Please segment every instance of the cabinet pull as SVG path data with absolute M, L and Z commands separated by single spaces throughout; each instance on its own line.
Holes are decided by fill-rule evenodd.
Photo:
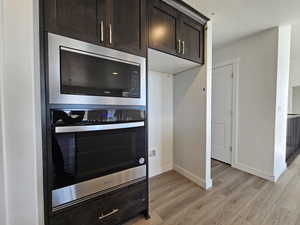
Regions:
M 178 52 L 180 55 L 181 51 L 181 40 L 178 40 Z
M 106 214 L 101 213 L 101 216 L 97 218 L 99 219 L 97 220 L 101 220 L 114 214 L 118 212 L 120 210 L 118 209 L 113 209 L 112 211 Z
M 104 42 L 104 24 L 103 20 L 101 20 L 100 25 L 100 29 L 101 35 L 100 33 L 101 39 L 101 40 L 99 41 Z
M 185 43 L 186 42 L 182 41 L 182 53 L 184 56 L 185 52 Z
M 109 44 L 112 44 L 112 26 L 113 25 L 109 24 Z

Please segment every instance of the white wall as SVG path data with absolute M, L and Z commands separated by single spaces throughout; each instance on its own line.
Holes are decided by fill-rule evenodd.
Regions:
M 0 200 L 1 198 L 0 205 L 0 224 L 2 225 L 6 225 L 6 203 L 5 188 L 4 169 L 4 162 L 3 158 L 4 158 L 3 152 L 4 148 L 3 150 L 2 130 L 1 123 L 0 124 L 0 130 L 1 128 L 0 135 Z M 1 102 L 0 104 L 0 109 L 1 107 Z M 1 117 L 1 112 L 0 115 Z M 1 83 L 1 79 L 0 81 Z
M 298 111 L 293 109 L 293 87 L 295 87 L 300 86 L 300 59 L 292 59 L 290 65 L 290 74 L 289 91 L 289 113 L 300 113 L 299 109 Z M 300 99 L 299 100 L 300 102 Z
M 2 74 L 2 113 L 3 111 L 2 120 L 4 145 L 6 189 L 5 195 L 7 199 L 7 217 L 8 225 L 43 225 L 43 219 L 42 180 L 42 161 L 40 111 L 39 63 L 38 46 L 38 0 L 3 0 L 3 17 L 4 45 L 3 49 L 4 55 L 4 74 Z
M 265 178 L 271 180 L 275 180 L 274 167 L 275 138 L 276 104 L 277 77 L 278 63 L 282 57 L 278 55 L 278 48 L 279 28 L 273 28 L 243 39 L 220 49 L 214 50 L 213 57 L 213 64 L 216 65 L 234 59 L 239 58 L 239 93 L 238 132 L 238 146 L 237 153 L 233 158 L 233 166 Z M 278 106 L 283 104 L 278 102 Z M 281 112 L 284 113 L 283 107 Z
M 202 90 L 206 87 L 205 76 L 205 72 L 199 68 L 194 69 L 178 74 L 174 78 L 174 165 L 174 169 L 189 177 L 199 185 L 204 186 L 205 184 L 205 178 L 204 174 L 205 168 L 205 160 L 204 153 L 206 149 L 205 130 L 205 105 L 206 93 Z
M 176 74 L 174 78 L 174 169 L 181 173 L 206 189 L 212 186 L 210 170 L 210 146 L 211 140 L 210 136 L 211 122 L 210 111 L 211 105 L 210 101 L 211 97 L 211 25 L 209 22 L 205 40 L 206 46 L 205 58 L 206 60 L 205 65 L 182 73 Z
M 299 115 L 300 111 L 300 86 L 294 86 L 292 89 L 292 97 L 291 95 L 292 100 L 292 104 L 293 110 L 289 112 L 298 113 Z
M 300 86 L 300 59 L 293 59 L 292 61 L 291 59 L 290 66 L 290 82 L 292 85 L 293 86 Z
M 149 77 L 149 89 L 149 101 L 148 105 L 149 109 L 149 151 L 156 149 L 156 156 L 149 158 L 149 172 L 150 176 L 154 176 L 160 174 L 169 170 L 173 169 L 173 75 L 171 74 L 162 73 L 153 71 L 149 71 L 148 75 Z
M 2 92 L 2 88 L 3 80 L 2 81 L 3 75 L 3 25 L 3 8 L 2 1 L 0 1 L 0 200 L 0 224 L 5 225 L 6 225 L 6 211 L 5 205 L 6 207 L 5 189 L 4 168 L 4 162 L 3 157 L 4 159 L 4 153 L 2 131 L 2 122 L 1 124 L 2 118 L 2 96 L 3 96 Z
M 286 169 L 286 148 L 287 126 L 288 103 L 289 85 L 290 59 L 291 43 L 291 28 L 290 24 L 285 26 L 280 26 L 278 32 L 278 41 L 277 68 L 276 91 L 276 98 L 275 131 L 275 142 L 274 165 L 274 173 L 275 182 L 279 177 Z

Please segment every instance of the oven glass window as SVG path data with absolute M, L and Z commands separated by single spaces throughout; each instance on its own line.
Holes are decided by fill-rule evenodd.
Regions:
M 102 96 L 133 98 L 140 98 L 140 65 L 126 63 L 100 57 L 88 55 L 66 50 L 65 48 L 60 48 L 61 76 L 61 93 L 64 94 L 79 95 Z
M 90 132 L 74 133 L 56 134 L 53 137 L 53 179 L 54 185 L 53 189 L 61 188 L 101 176 L 109 174 L 125 169 L 133 167 L 138 165 L 138 160 L 143 154 L 145 147 L 145 133 L 144 128 L 128 128 L 130 129 L 125 129 L 105 131 Z

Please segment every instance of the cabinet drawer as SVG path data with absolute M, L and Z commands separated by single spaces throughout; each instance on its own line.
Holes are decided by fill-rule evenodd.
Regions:
M 147 205 L 147 189 L 146 182 L 145 181 L 138 183 L 107 194 L 87 203 L 81 204 L 80 206 L 73 208 L 69 210 L 64 210 L 64 212 L 58 213 L 51 218 L 50 225 L 116 225 L 121 223 L 137 215 L 146 209 Z

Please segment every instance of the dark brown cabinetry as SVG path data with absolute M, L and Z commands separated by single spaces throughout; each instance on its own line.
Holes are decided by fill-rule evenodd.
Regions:
M 119 0 L 48 0 L 46 5 L 48 14 L 47 19 L 47 31 L 58 34 L 104 46 L 121 50 L 138 55 L 145 56 L 146 52 L 146 0 L 133 0 L 129 1 Z
M 85 41 L 94 42 L 99 42 L 99 37 L 98 33 L 99 31 L 98 20 L 104 19 L 104 9 L 103 0 L 50 0 L 46 1 L 48 14 L 47 19 L 48 31 L 71 37 Z
M 41 54 L 42 70 L 47 72 L 49 61 L 47 52 L 48 48 L 46 38 L 48 32 L 76 39 L 105 47 L 111 48 L 137 55 L 146 56 L 148 47 L 182 58 L 199 63 L 204 63 L 204 26 L 206 22 L 199 22 L 198 17 L 190 17 L 189 11 L 194 15 L 203 16 L 203 21 L 209 20 L 181 0 L 60 0 L 41 0 L 40 16 L 41 15 Z M 51 195 L 53 179 L 49 175 L 52 171 L 50 159 L 52 154 L 51 149 L 52 136 L 48 128 L 50 124 L 49 120 L 51 112 L 46 109 L 56 106 L 45 104 L 43 108 L 45 112 L 44 119 L 45 148 L 44 155 L 45 168 L 44 173 L 48 178 L 45 183 L 45 224 L 50 225 L 113 225 L 122 224 L 127 220 L 142 213 L 148 218 L 148 178 L 138 183 L 116 190 L 109 190 L 104 194 L 94 196 L 90 199 L 80 199 L 71 203 L 59 211 L 52 212 Z M 45 93 L 44 101 L 48 103 L 48 93 Z M 44 83 L 47 76 L 43 75 Z
M 114 48 L 130 52 L 137 53 L 144 55 L 146 54 L 146 16 L 146 4 L 145 0 L 132 0 L 128 1 L 120 0 L 110 0 L 109 3 L 110 13 L 108 17 L 109 29 L 110 34 L 108 38 L 109 42 L 109 45 L 113 46 Z
M 181 37 L 180 37 L 182 45 L 181 51 L 182 57 L 196 61 L 202 63 L 204 63 L 204 27 L 200 24 L 198 23 L 186 16 L 182 15 L 181 18 Z
M 50 220 L 50 225 L 108 225 L 115 225 L 120 224 L 145 211 L 147 206 L 147 184 L 145 180 L 136 184 L 131 185 L 127 187 L 109 193 L 84 204 L 71 208 L 60 213 L 56 213 Z
M 190 60 L 200 63 L 203 63 L 204 59 L 204 26 L 180 12 L 176 9 L 170 6 L 166 3 L 160 0 L 151 0 L 148 5 L 149 15 L 149 47 Z
M 290 115 L 288 116 L 287 125 L 287 133 L 286 152 L 286 161 L 288 165 L 290 165 L 300 152 L 300 115 Z
M 179 30 L 180 27 L 179 14 L 175 9 L 169 6 L 165 3 L 161 1 L 157 0 L 153 0 L 150 4 L 149 11 L 149 20 L 150 18 L 149 24 L 150 28 L 149 29 L 149 43 L 150 47 L 164 51 L 164 52 L 176 55 L 178 52 L 180 46 L 178 45 L 179 35 L 180 35 Z

